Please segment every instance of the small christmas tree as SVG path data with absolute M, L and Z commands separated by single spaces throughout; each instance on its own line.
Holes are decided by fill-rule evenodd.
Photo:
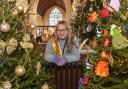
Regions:
M 82 0 L 80 5 L 77 6 L 76 14 L 73 18 L 75 19 L 71 19 L 71 25 L 73 29 L 74 32 L 79 34 L 81 41 L 88 38 L 88 45 L 94 49 L 96 51 L 93 53 L 86 53 L 87 57 L 85 60 L 85 70 L 83 74 L 82 78 L 80 78 L 80 89 L 127 89 L 128 87 L 128 69 L 127 71 L 128 65 L 127 67 L 128 61 L 128 41 L 127 37 L 128 27 L 128 13 L 127 15 L 128 9 L 128 5 L 127 0 Z
M 24 6 L 20 3 L 18 3 L 14 0 L 1 0 L 0 3 L 0 46 L 0 89 L 41 89 L 42 86 L 42 89 L 47 86 L 48 88 L 48 84 L 50 86 L 49 88 L 51 89 L 51 77 L 50 77 L 45 73 L 43 57 L 42 48 L 37 45 L 36 43 L 36 47 L 33 43 L 33 40 L 31 39 L 31 35 L 30 33 L 31 27 L 28 23 L 29 9 L 27 10 L 25 10 Z

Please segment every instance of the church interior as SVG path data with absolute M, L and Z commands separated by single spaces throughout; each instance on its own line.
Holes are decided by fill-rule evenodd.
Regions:
M 0 0 L 0 89 L 128 89 L 128 0 Z M 62 42 L 65 45 L 62 48 Z M 59 30 L 59 25 L 63 26 L 61 26 Z M 47 53 L 48 55 L 46 59 Z M 52 59 L 52 61 L 48 60 Z

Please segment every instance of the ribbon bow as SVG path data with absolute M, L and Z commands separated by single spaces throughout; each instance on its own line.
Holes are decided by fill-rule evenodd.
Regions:
M 0 40 L 0 55 L 4 55 L 3 54 L 6 49 L 7 54 L 11 54 L 16 48 L 18 44 L 17 45 L 17 40 L 15 38 L 11 38 L 9 41 L 5 42 L 2 40 Z
M 26 50 L 24 51 L 30 50 L 28 49 L 33 49 L 33 45 L 30 41 L 30 35 L 29 34 L 25 34 L 23 38 L 23 40 L 24 41 L 20 42 L 21 47 L 24 49 Z

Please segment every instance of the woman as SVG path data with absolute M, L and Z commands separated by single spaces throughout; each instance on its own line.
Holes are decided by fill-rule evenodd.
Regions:
M 49 40 L 46 47 L 45 54 L 45 59 L 47 62 L 51 62 L 57 64 L 55 65 L 61 66 L 65 65 L 67 63 L 75 62 L 79 60 L 80 58 L 79 46 L 78 39 L 74 36 L 73 35 L 69 29 L 68 25 L 66 21 L 59 21 L 57 25 L 54 33 Z

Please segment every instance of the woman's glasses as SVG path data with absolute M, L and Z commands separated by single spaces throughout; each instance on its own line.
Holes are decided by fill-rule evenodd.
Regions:
M 66 29 L 59 29 L 56 31 L 61 32 L 66 32 L 68 30 Z

